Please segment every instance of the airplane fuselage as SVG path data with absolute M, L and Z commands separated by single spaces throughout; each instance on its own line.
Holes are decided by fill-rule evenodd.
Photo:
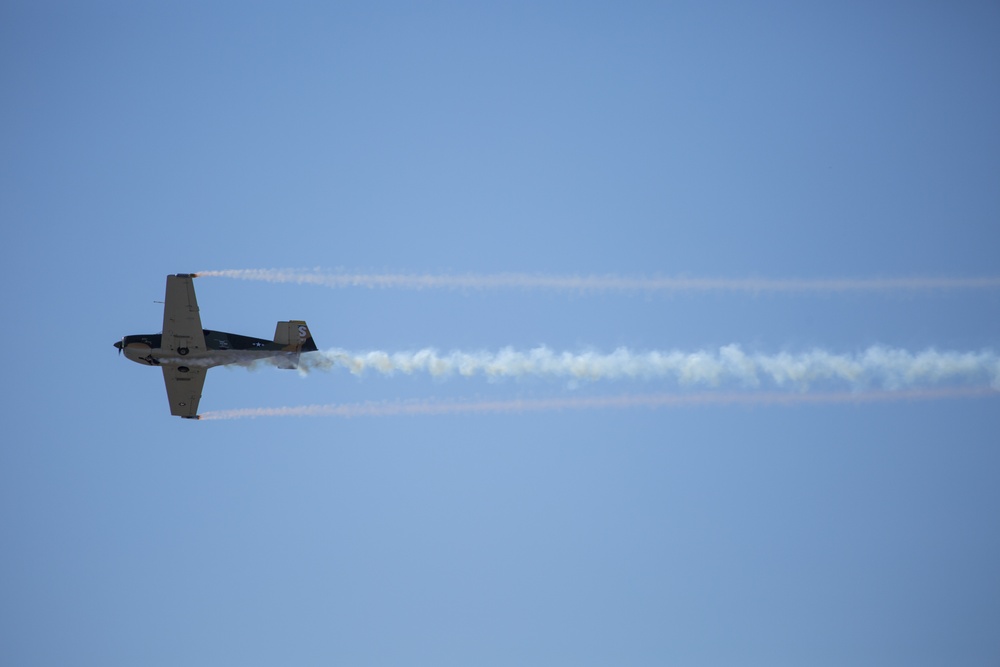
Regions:
M 126 336 L 115 344 L 129 360 L 145 365 L 156 366 L 167 364 L 173 365 L 196 366 L 203 368 L 232 364 L 249 364 L 263 359 L 274 358 L 277 366 L 288 367 L 285 362 L 293 363 L 298 357 L 298 353 L 289 351 L 287 346 L 263 339 L 219 331 L 203 330 L 206 350 L 192 351 L 182 347 L 175 350 L 161 348 L 162 334 L 143 334 Z

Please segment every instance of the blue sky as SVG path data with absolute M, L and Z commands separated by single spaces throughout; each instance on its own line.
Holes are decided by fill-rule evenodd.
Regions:
M 996 397 L 849 405 L 733 406 L 366 418 L 288 418 L 190 422 L 170 417 L 160 374 L 118 358 L 111 345 L 123 335 L 159 331 L 165 274 L 228 268 L 299 267 L 371 272 L 792 278 L 997 277 L 1000 157 L 1000 10 L 992 3 L 401 3 L 146 3 L 7 3 L 0 10 L 0 128 L 8 346 L 4 444 L 0 448 L 0 660 L 6 664 L 350 664 L 354 665 L 995 664 L 1000 654 L 1000 574 L 998 410 Z M 703 350 L 733 344 L 764 355 L 818 349 L 853 355 L 875 344 L 907 350 L 996 351 L 1000 334 L 999 290 L 775 294 L 346 289 L 202 278 L 196 282 L 205 327 L 269 338 L 278 319 L 306 319 L 320 348 L 402 351 L 418 349 Z M 659 381 L 502 380 L 260 370 L 212 369 L 202 411 L 372 401 L 505 400 L 675 391 Z

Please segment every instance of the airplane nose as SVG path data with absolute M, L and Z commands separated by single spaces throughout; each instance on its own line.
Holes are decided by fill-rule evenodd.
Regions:
M 116 341 L 113 346 L 120 350 L 122 349 L 122 345 L 121 341 Z

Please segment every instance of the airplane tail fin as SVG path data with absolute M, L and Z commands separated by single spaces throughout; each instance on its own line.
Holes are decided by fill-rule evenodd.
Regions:
M 299 354 L 303 352 L 316 351 L 317 347 L 305 321 L 292 320 L 294 321 L 282 321 L 277 323 L 274 340 L 275 343 L 283 347 L 287 354 L 275 359 L 275 363 L 279 368 L 292 369 L 297 368 Z

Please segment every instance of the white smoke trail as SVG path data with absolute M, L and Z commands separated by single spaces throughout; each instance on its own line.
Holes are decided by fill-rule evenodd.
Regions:
M 463 274 L 356 273 L 327 271 L 319 269 L 231 269 L 202 271 L 193 275 L 200 277 L 226 277 L 235 279 L 281 283 L 311 284 L 334 288 L 360 287 L 371 288 L 438 289 L 538 289 L 562 291 L 591 292 L 617 291 L 626 292 L 706 292 L 715 291 L 761 293 L 794 293 L 964 289 L 1000 289 L 1000 277 L 957 278 L 931 277 L 815 279 L 641 277 L 626 277 L 611 275 L 552 275 L 523 273 Z
M 203 420 L 224 420 L 271 417 L 343 417 L 430 416 L 464 414 L 492 414 L 576 410 L 645 408 L 649 409 L 739 405 L 764 407 L 779 406 L 838 404 L 858 404 L 1000 396 L 999 392 L 984 388 L 947 388 L 934 390 L 922 389 L 899 391 L 807 393 L 768 392 L 627 395 L 618 396 L 499 400 L 489 401 L 405 401 L 373 403 L 334 404 L 271 408 L 251 408 L 206 412 L 198 417 Z
M 736 385 L 749 388 L 769 387 L 804 390 L 817 383 L 837 383 L 857 390 L 871 387 L 898 389 L 953 382 L 984 383 L 1000 390 L 1000 357 L 992 351 L 967 352 L 927 350 L 918 352 L 874 346 L 858 354 L 836 354 L 823 350 L 776 354 L 746 353 L 737 345 L 728 345 L 713 351 L 656 351 L 636 352 L 623 347 L 610 353 L 586 352 L 556 352 L 544 346 L 521 352 L 508 347 L 497 352 L 468 352 L 454 351 L 442 354 L 433 349 L 405 352 L 372 351 L 357 353 L 339 349 L 302 354 L 299 369 L 304 372 L 342 367 L 357 375 L 373 372 L 384 375 L 425 373 L 437 378 L 455 376 L 493 379 L 539 377 L 586 381 L 611 380 L 668 380 L 682 386 L 709 386 Z

